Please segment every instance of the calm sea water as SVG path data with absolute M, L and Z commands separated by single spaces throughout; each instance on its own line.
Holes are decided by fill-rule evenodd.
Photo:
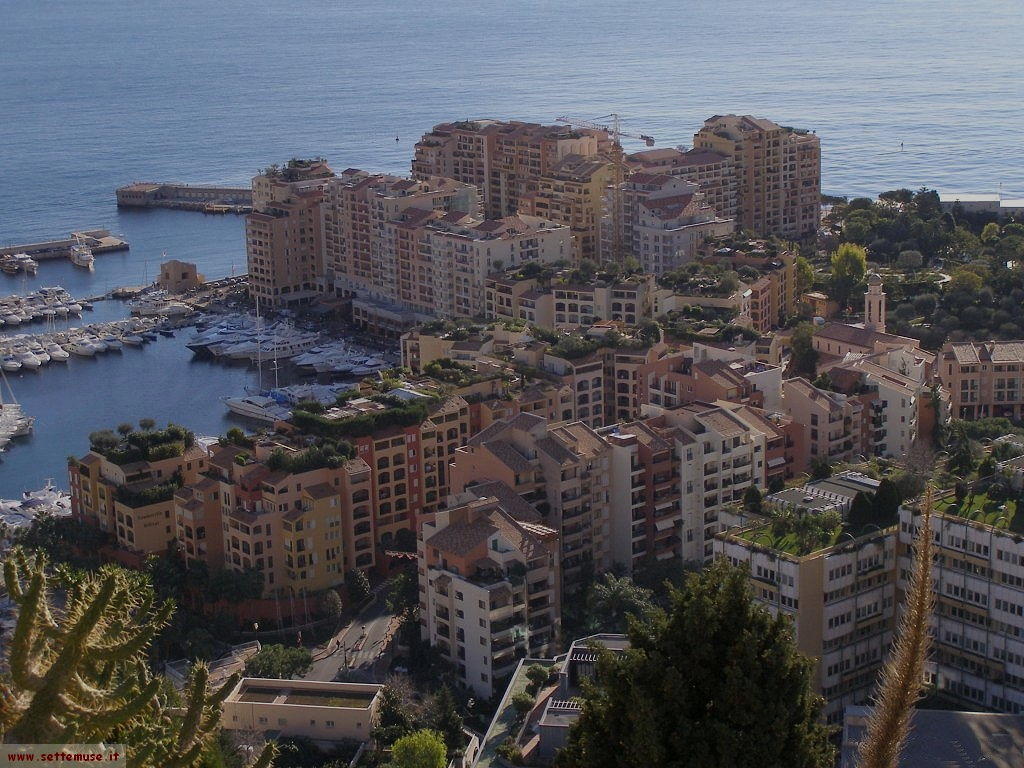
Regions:
M 78 296 L 151 279 L 161 255 L 196 261 L 210 278 L 244 267 L 241 219 L 174 212 L 118 213 L 112 190 L 135 179 L 244 184 L 259 167 L 295 156 L 322 154 L 336 167 L 406 172 L 416 137 L 438 121 L 483 116 L 548 121 L 563 113 L 587 118 L 619 111 L 629 131 L 654 135 L 662 147 L 688 143 L 704 118 L 720 111 L 750 112 L 821 134 L 825 192 L 869 195 L 898 185 L 1024 196 L 1024 87 L 1019 50 L 1024 28 L 1018 0 L 882 0 L 858 4 L 842 0 L 733 0 L 660 0 L 630 5 L 619 0 L 488 2 L 457 0 L 429 7 L 404 0 L 199 1 L 0 0 L 0 243 L 54 237 L 78 228 L 104 226 L 132 241 L 130 253 L 101 255 L 91 276 L 60 263 L 42 265 L 36 284 L 62 284 Z M 173 341 L 159 347 L 71 365 L 63 375 L 49 371 L 14 383 L 19 397 L 41 420 L 32 442 L 9 452 L 0 466 L 0 496 L 61 472 L 65 454 L 82 449 L 88 430 L 142 416 L 173 417 L 198 428 L 219 429 L 223 411 L 215 396 L 236 391 L 246 373 L 188 363 L 189 353 Z M 18 291 L 23 283 L 0 275 L 0 293 Z

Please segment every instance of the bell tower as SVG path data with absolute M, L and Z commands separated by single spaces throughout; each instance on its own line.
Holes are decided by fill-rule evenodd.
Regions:
M 881 277 L 873 272 L 868 275 L 867 282 L 868 288 L 865 294 L 864 328 L 882 333 L 885 333 L 886 316 L 886 298 Z

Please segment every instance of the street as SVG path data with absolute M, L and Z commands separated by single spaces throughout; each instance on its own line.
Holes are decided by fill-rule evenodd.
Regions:
M 344 629 L 334 638 L 328 641 L 326 648 L 330 653 L 326 657 L 315 660 L 305 678 L 311 680 L 330 681 L 334 679 L 347 660 L 350 669 L 357 670 L 365 675 L 368 682 L 377 681 L 374 665 L 382 649 L 389 625 L 394 617 L 389 610 L 383 597 L 379 597 L 368 606 Z

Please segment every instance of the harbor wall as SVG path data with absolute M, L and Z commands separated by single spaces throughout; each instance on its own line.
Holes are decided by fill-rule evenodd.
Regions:
M 113 235 L 106 229 L 95 229 L 74 232 L 68 238 L 32 243 L 4 246 L 0 246 L 0 256 L 24 253 L 37 260 L 67 258 L 71 248 L 75 243 L 76 234 L 95 254 L 122 250 L 126 250 L 130 247 L 128 241 Z
M 242 214 L 252 212 L 252 193 L 249 187 L 229 187 L 148 182 L 139 182 L 116 189 L 117 203 L 119 207 L 152 208 L 156 207 L 198 211 L 206 213 L 229 213 Z

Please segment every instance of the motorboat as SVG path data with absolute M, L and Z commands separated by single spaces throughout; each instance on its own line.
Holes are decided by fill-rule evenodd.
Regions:
M 289 418 L 292 414 L 289 409 L 281 405 L 274 398 L 263 395 L 248 395 L 241 397 L 227 397 L 222 400 L 233 413 L 246 417 L 262 421 L 273 422 Z
M 121 337 L 121 340 L 124 344 L 132 346 L 140 346 L 144 344 L 146 340 L 141 336 L 132 334 L 128 334 Z
M 43 349 L 41 345 L 37 344 L 30 347 L 29 350 L 44 366 L 51 361 L 51 357 L 46 350 Z
M 23 367 L 32 370 L 38 370 L 42 365 L 42 361 L 26 349 L 22 351 L 17 351 L 14 353 L 17 360 L 21 362 Z
M 59 362 L 65 362 L 70 358 L 70 354 L 58 344 L 54 343 L 46 346 L 46 351 L 52 361 Z
M 112 336 L 105 336 L 102 340 L 108 351 L 120 351 L 123 347 L 122 341 L 116 337 Z
M 0 362 L 0 366 L 4 371 L 13 372 L 17 372 L 21 370 L 23 366 L 21 362 L 12 355 L 5 355 Z
M 83 310 L 83 305 L 77 302 L 74 302 L 66 306 L 70 313 L 80 314 Z
M 98 350 L 95 345 L 90 342 L 86 339 L 82 338 L 75 341 L 70 344 L 70 351 L 77 355 L 90 357 L 95 355 Z

